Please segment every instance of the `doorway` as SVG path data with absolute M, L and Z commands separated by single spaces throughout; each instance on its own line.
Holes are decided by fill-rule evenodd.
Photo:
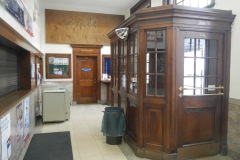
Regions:
M 97 95 L 96 91 L 98 86 L 97 85 L 97 58 L 95 57 L 77 57 L 76 70 L 76 75 L 77 79 L 76 83 L 77 87 L 76 89 L 77 97 L 77 103 L 96 103 L 97 101 Z
M 100 50 L 102 46 L 96 45 L 72 45 L 73 49 L 73 68 L 74 72 L 73 79 L 73 101 L 79 104 L 94 103 L 98 103 L 101 99 L 100 100 L 101 94 L 100 96 L 101 91 L 100 72 L 100 60 L 101 50 Z
M 181 32 L 183 40 L 181 41 L 184 48 L 181 49 L 182 52 L 178 56 L 177 66 L 179 66 L 177 72 L 178 73 L 177 78 L 179 81 L 176 93 L 179 93 L 179 98 L 178 102 L 179 108 L 178 129 L 180 134 L 178 140 L 181 145 L 178 150 L 180 159 L 185 159 L 186 153 L 194 155 L 193 153 L 204 148 L 212 148 L 210 149 L 206 149 L 203 154 L 207 155 L 219 153 L 221 141 L 221 128 L 223 124 L 221 122 L 221 113 L 223 103 L 224 87 L 223 77 L 224 73 L 223 69 L 223 38 L 222 34 L 212 33 L 204 33 L 204 35 L 198 32 L 186 32 Z M 189 147 L 190 145 L 195 147 Z

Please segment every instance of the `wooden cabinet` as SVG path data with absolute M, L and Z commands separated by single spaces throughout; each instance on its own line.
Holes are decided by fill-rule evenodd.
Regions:
M 108 34 L 111 41 L 112 74 L 111 93 L 112 95 L 111 104 L 125 107 L 126 111 L 126 119 L 127 127 L 125 139 L 138 156 L 154 159 L 188 159 L 216 154 L 221 154 L 226 155 L 227 151 L 227 124 L 229 89 L 231 25 L 235 17 L 231 11 L 227 11 L 210 9 L 200 9 L 171 5 L 158 7 L 141 9 L 121 24 L 118 28 L 128 27 L 130 31 L 126 41 L 119 39 L 114 30 Z

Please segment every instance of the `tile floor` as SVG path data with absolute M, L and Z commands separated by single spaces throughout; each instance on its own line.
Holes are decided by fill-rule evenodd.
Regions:
M 50 132 L 70 131 L 72 144 L 73 154 L 74 160 L 148 160 L 144 158 L 137 158 L 127 144 L 123 142 L 121 145 L 110 145 L 106 144 L 106 137 L 102 135 L 101 128 L 101 123 L 102 121 L 104 108 L 108 106 L 104 105 L 96 104 L 90 104 L 88 105 L 75 105 L 71 106 L 70 120 L 64 122 L 56 123 L 44 123 L 42 131 L 43 133 Z M 231 160 L 231 157 L 217 155 L 212 157 L 203 158 L 201 159 L 208 160 Z

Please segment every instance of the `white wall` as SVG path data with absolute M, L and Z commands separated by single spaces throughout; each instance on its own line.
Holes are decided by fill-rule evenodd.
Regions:
M 6 22 L 20 34 L 26 39 L 34 46 L 39 50 L 40 50 L 40 27 L 38 26 L 40 22 L 39 21 L 33 22 L 33 34 L 34 36 L 32 37 L 28 34 L 24 28 L 9 12 L 1 5 L 0 6 L 0 18 L 1 18 Z M 25 0 L 24 3 L 26 8 L 29 12 L 30 16 L 33 17 L 34 4 L 34 2 L 37 8 L 39 4 L 39 0 Z
M 214 7 L 216 9 L 232 10 L 233 14 L 237 15 L 232 26 L 232 30 L 231 49 L 231 57 L 230 82 L 230 98 L 240 99 L 240 76 L 239 71 L 240 65 L 239 60 L 240 62 L 239 45 L 239 38 L 238 40 L 240 33 L 240 12 L 239 8 L 240 4 L 240 1 L 232 0 L 215 0 L 216 4 Z

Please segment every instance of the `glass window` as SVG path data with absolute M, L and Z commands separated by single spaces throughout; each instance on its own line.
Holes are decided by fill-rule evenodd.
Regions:
M 205 8 L 209 7 L 209 8 L 214 6 L 215 2 L 215 0 L 175 0 L 175 4 L 178 5 L 182 5 L 191 7 L 195 7 L 202 8 L 207 7 Z
M 119 84 L 120 88 L 118 89 L 125 90 L 126 90 L 126 69 L 127 61 L 126 63 L 127 58 L 126 60 L 127 50 L 127 42 L 125 41 L 119 41 L 119 57 L 118 55 L 119 63 L 119 74 L 120 86 Z
M 163 3 L 166 4 L 171 4 L 180 5 L 192 7 L 205 8 L 212 8 L 215 4 L 215 0 L 172 0 L 174 1 L 170 0 L 163 0 Z
M 118 48 L 117 43 L 113 43 L 111 49 L 112 47 L 113 58 L 112 62 L 113 66 L 112 64 L 113 68 L 113 78 L 112 76 L 113 82 L 113 87 L 118 87 L 117 83 L 118 85 L 118 62 L 117 64 L 118 60 Z
M 146 32 L 147 41 L 146 44 L 146 95 L 151 96 L 165 96 L 165 66 L 166 46 L 166 31 L 164 30 L 151 30 Z
M 130 81 L 128 88 L 129 86 L 129 93 L 137 94 L 138 92 L 137 87 L 138 89 L 138 40 L 137 33 L 132 33 L 134 34 L 130 35 L 129 42 L 130 48 L 130 52 L 128 53 L 129 67 L 128 71 L 129 83 Z
M 195 38 L 191 39 L 187 37 L 184 41 L 184 78 L 183 82 L 184 86 L 184 90 L 183 94 L 186 95 L 198 95 L 211 93 L 215 93 L 218 92 L 214 89 L 208 89 L 217 87 L 217 81 L 218 73 L 217 69 L 218 61 L 217 40 L 211 39 L 213 40 L 207 39 L 199 39 Z

